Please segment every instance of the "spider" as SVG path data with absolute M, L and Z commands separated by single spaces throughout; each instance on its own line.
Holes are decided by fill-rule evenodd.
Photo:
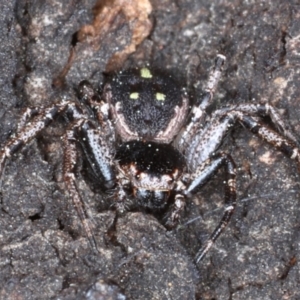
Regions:
M 218 84 L 226 58 L 222 55 L 218 54 L 202 96 L 191 104 L 186 91 L 173 77 L 158 71 L 152 71 L 147 67 L 122 71 L 108 76 L 103 85 L 103 92 L 101 97 L 86 80 L 79 85 L 79 101 L 64 101 L 43 109 L 27 109 L 21 118 L 16 135 L 5 143 L 0 152 L 0 176 L 3 172 L 5 161 L 36 136 L 56 117 L 63 114 L 68 118 L 69 125 L 63 138 L 64 144 L 64 154 L 63 177 L 67 189 L 77 211 L 88 239 L 93 249 L 97 251 L 97 245 L 76 182 L 76 169 L 79 159 L 77 149 L 81 148 L 87 163 L 90 176 L 94 178 L 100 188 L 107 193 L 112 205 L 120 215 L 129 210 L 140 209 L 162 215 L 161 221 L 167 229 L 172 229 L 179 223 L 187 201 L 202 188 L 221 167 L 225 170 L 224 214 L 213 232 L 194 258 L 197 263 L 201 261 L 228 224 L 236 206 L 236 170 L 234 161 L 230 154 L 219 151 L 219 147 L 226 134 L 234 124 L 239 123 L 299 163 L 300 155 L 296 140 L 276 110 L 268 104 L 238 104 L 216 110 L 209 117 L 206 111 L 212 102 L 214 93 Z M 270 129 L 260 121 L 263 116 L 270 116 L 276 130 Z

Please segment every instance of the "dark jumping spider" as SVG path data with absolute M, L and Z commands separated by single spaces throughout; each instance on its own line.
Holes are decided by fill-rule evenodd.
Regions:
M 146 68 L 124 71 L 109 77 L 104 85 L 102 99 L 98 96 L 87 82 L 83 82 L 80 86 L 81 103 L 65 101 L 44 109 L 27 109 L 20 122 L 20 129 L 16 136 L 7 141 L 0 151 L 0 176 L 3 171 L 5 160 L 17 151 L 21 146 L 25 145 L 40 132 L 58 115 L 65 114 L 70 124 L 64 136 L 64 160 L 63 173 L 64 181 L 81 220 L 92 247 L 97 249 L 93 233 L 89 225 L 83 202 L 76 186 L 75 171 L 78 160 L 77 148 L 78 143 L 83 150 L 92 174 L 98 181 L 101 188 L 110 192 L 114 208 L 120 213 L 132 209 L 140 208 L 151 211 L 165 212 L 162 221 L 168 229 L 177 225 L 185 206 L 186 199 L 196 193 L 212 176 L 219 168 L 223 167 L 226 175 L 225 184 L 225 205 L 223 217 L 210 237 L 197 254 L 196 263 L 202 259 L 227 225 L 236 206 L 236 173 L 234 161 L 230 155 L 217 150 L 228 130 L 237 122 L 259 136 L 291 158 L 299 162 L 300 156 L 295 137 L 292 135 L 275 109 L 267 104 L 240 104 L 217 110 L 210 117 L 206 117 L 206 108 L 211 104 L 213 95 L 220 77 L 225 58 L 223 55 L 218 55 L 202 97 L 191 106 L 186 92 L 172 77 L 153 72 Z M 272 130 L 260 123 L 260 117 L 270 116 L 278 132 Z M 31 123 L 26 122 L 32 118 Z

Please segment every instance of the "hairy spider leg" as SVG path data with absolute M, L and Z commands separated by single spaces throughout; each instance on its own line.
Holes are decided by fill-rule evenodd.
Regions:
M 53 121 L 53 119 L 67 109 L 67 107 L 72 103 L 68 102 L 62 102 L 64 103 L 54 105 L 44 110 L 44 112 L 34 118 L 31 123 L 25 124 L 25 120 L 26 121 L 32 116 L 35 109 L 26 110 L 23 115 L 19 124 L 23 126 L 23 128 L 18 128 L 17 134 L 8 140 L 5 145 L 1 148 L 0 155 L 0 177 L 3 171 L 6 159 L 10 157 L 14 154 L 24 145 L 28 144 L 32 139 Z
M 18 121 L 16 131 L 18 134 L 24 127 L 29 121 L 29 120 L 38 115 L 41 113 L 41 108 L 37 108 L 36 107 L 32 108 L 26 108 L 23 112 L 20 119 Z
M 265 126 L 250 116 L 245 115 L 241 114 L 243 115 L 238 116 L 239 122 L 252 132 L 260 137 L 267 142 L 275 147 L 287 156 L 292 159 L 296 161 L 298 165 L 298 168 L 300 168 L 300 150 L 294 142 L 274 131 Z
M 182 129 L 178 136 L 177 141 L 175 141 L 176 146 L 183 154 L 187 147 L 194 137 L 197 132 L 200 131 L 206 118 L 206 114 L 205 111 L 207 107 L 211 104 L 216 89 L 221 76 L 226 59 L 225 55 L 218 54 L 215 63 L 213 70 L 210 72 L 208 80 L 204 89 L 204 93 L 199 101 L 196 102 L 192 108 L 191 112 L 190 121 L 188 125 Z
M 241 113 L 254 116 L 265 117 L 267 116 L 271 118 L 272 122 L 280 133 L 298 145 L 298 140 L 291 130 L 290 127 L 283 119 L 280 115 L 277 109 L 267 103 L 265 104 L 251 104 L 245 103 L 247 104 L 242 104 L 232 105 L 228 107 L 219 110 L 214 113 L 213 116 L 218 115 L 224 115 L 231 111 L 238 111 Z
M 210 249 L 220 235 L 224 230 L 228 224 L 235 209 L 236 205 L 236 169 L 234 161 L 230 155 L 222 152 L 221 152 L 214 155 L 210 158 L 205 161 L 196 171 L 191 179 L 192 180 L 186 189 L 185 194 L 187 197 L 194 194 L 209 181 L 216 171 L 222 167 L 224 167 L 225 171 L 225 178 L 224 195 L 225 205 L 223 217 L 209 238 L 204 244 L 197 254 L 195 258 L 196 263 L 202 260 L 206 254 Z
M 95 92 L 87 82 L 80 85 L 80 94 L 82 103 L 91 109 L 87 113 L 95 113 L 92 117 L 96 117 L 98 123 L 89 120 L 87 114 L 76 114 L 75 120 L 71 123 L 64 137 L 64 159 L 63 176 L 69 193 L 83 226 L 86 235 L 93 250 L 98 251 L 96 240 L 90 223 L 90 219 L 84 206 L 84 202 L 79 193 L 76 181 L 76 172 L 78 160 L 77 149 L 78 144 L 80 143 L 93 173 L 105 189 L 112 189 L 116 183 L 115 173 L 113 169 L 113 160 L 114 154 L 112 150 L 111 144 L 115 142 L 115 135 L 112 124 L 108 119 L 109 115 L 108 107 L 106 103 L 97 101 Z M 73 114 L 71 107 L 68 112 Z
M 210 161 L 210 157 L 214 157 L 217 150 L 228 130 L 237 122 L 241 123 L 246 128 L 260 137 L 267 142 L 275 147 L 289 157 L 297 162 L 299 168 L 300 160 L 300 153 L 299 149 L 294 141 L 283 135 L 284 134 L 293 137 L 293 134 L 288 131 L 280 117 L 278 126 L 280 130 L 284 129 L 282 134 L 270 129 L 265 125 L 260 123 L 256 117 L 249 116 L 247 113 L 257 115 L 264 115 L 270 112 L 274 115 L 275 108 L 271 110 L 269 106 L 263 105 L 241 105 L 239 106 L 233 107 L 217 111 L 212 119 L 214 120 L 204 129 L 200 138 L 195 140 L 188 152 L 187 161 L 193 166 L 205 163 L 205 161 Z M 200 262 L 218 236 L 223 231 L 221 230 L 219 234 L 209 239 L 204 246 L 196 256 L 196 262 Z M 197 182 L 195 181 L 191 183 L 186 192 L 189 193 L 193 186 L 197 186 Z M 231 110 L 238 107 L 242 110 L 240 111 Z M 213 234 L 218 233 L 219 224 Z M 226 221 L 228 222 L 231 216 L 232 212 L 227 216 L 229 217 Z
M 250 128 L 242 121 L 247 117 L 253 116 L 251 120 L 255 120 L 259 117 L 269 116 L 279 132 L 278 134 L 275 130 L 267 129 L 274 134 L 283 139 L 283 143 L 287 143 L 291 149 L 297 148 L 296 138 L 285 123 L 275 108 L 267 104 L 242 104 L 240 105 L 233 105 L 223 109 L 217 110 L 211 117 L 212 121 L 207 124 L 202 131 L 197 134 L 187 147 L 186 154 L 186 160 L 188 165 L 192 168 L 203 163 L 207 159 L 211 156 L 212 153 L 216 152 L 228 131 L 237 121 L 247 128 Z M 270 139 L 262 134 L 261 137 L 273 145 L 276 146 Z M 264 130 L 267 130 L 266 126 L 257 121 L 259 126 L 265 128 Z
M 93 250 L 98 251 L 97 245 L 93 231 L 92 227 L 90 225 L 90 219 L 84 206 L 84 203 L 81 197 L 77 187 L 75 174 L 78 160 L 77 153 L 78 153 L 77 148 L 78 140 L 76 132 L 86 125 L 89 121 L 83 118 L 76 121 L 76 123 L 71 124 L 64 137 L 64 157 L 63 176 L 64 180 L 71 199 L 83 226 L 86 235 Z M 106 162 L 98 155 L 97 166 L 94 166 L 94 170 L 95 169 L 103 168 Z M 106 179 L 110 181 L 110 177 L 114 174 L 105 174 Z
M 103 175 L 98 166 L 98 171 L 97 169 L 97 160 L 102 157 L 102 158 L 106 157 L 107 161 L 103 170 L 103 172 L 113 172 L 112 167 L 114 164 L 115 153 L 110 150 L 115 148 L 116 138 L 115 130 L 113 122 L 110 120 L 109 111 L 109 104 L 99 99 L 98 93 L 96 93 L 94 89 L 88 81 L 82 81 L 79 86 L 79 97 L 81 102 L 87 107 L 92 108 L 96 115 L 97 120 L 101 127 L 101 131 L 91 130 L 87 131 L 87 125 L 81 129 L 82 140 L 82 146 L 88 160 L 96 178 L 103 178 Z M 114 187 L 114 194 L 112 198 L 113 202 L 112 206 L 115 208 L 118 213 L 123 214 L 128 208 L 128 198 L 126 193 L 122 186 L 125 186 L 129 184 L 128 179 L 122 174 L 118 168 L 117 168 L 115 177 L 108 180 L 106 186 L 104 184 L 104 189 L 110 189 Z M 97 157 L 101 152 L 103 152 L 102 156 L 98 158 Z M 97 140 L 96 143 L 90 140 Z M 93 147 L 89 147 L 93 144 Z M 102 148 L 99 148 L 100 144 Z
M 25 111 L 21 118 L 16 136 L 15 136 L 8 140 L 0 152 L 0 177 L 4 169 L 6 159 L 10 157 L 18 151 L 23 146 L 29 143 L 33 139 L 45 128 L 52 122 L 54 118 L 66 112 L 68 119 L 72 121 L 69 128 L 74 128 L 72 129 L 68 129 L 64 139 L 65 143 L 65 158 L 63 170 L 64 170 L 64 178 L 69 192 L 90 243 L 94 249 L 97 249 L 93 233 L 88 221 L 88 216 L 84 207 L 84 204 L 77 189 L 75 179 L 75 175 L 74 171 L 77 157 L 75 144 L 79 142 L 75 133 L 80 126 L 82 127 L 89 122 L 88 120 L 88 115 L 82 111 L 82 109 L 73 102 L 66 101 L 59 104 L 56 104 L 44 110 L 32 108 Z M 101 109 L 98 104 L 98 112 L 97 117 L 105 118 L 105 109 Z M 104 161 L 99 158 L 94 161 L 100 165 L 104 163 L 110 164 L 112 162 Z M 27 121 L 33 117 L 35 116 L 30 123 L 26 124 Z M 104 110 L 104 114 L 100 112 Z M 40 115 L 37 113 L 41 111 Z
M 171 229 L 175 228 L 178 224 L 181 218 L 181 216 L 184 210 L 186 202 L 186 196 L 180 193 L 176 193 L 174 198 L 174 202 L 167 212 L 165 214 L 163 218 L 163 221 L 164 225 L 167 229 Z
M 79 90 L 78 88 L 79 96 L 79 100 L 84 104 L 86 108 L 92 110 L 91 112 L 101 126 L 101 130 L 106 137 L 109 144 L 112 145 L 115 143 L 115 131 L 113 123 L 110 119 L 109 112 L 109 104 L 105 102 L 99 98 L 99 93 L 96 93 L 94 89 L 91 84 L 87 81 L 82 81 L 79 85 Z

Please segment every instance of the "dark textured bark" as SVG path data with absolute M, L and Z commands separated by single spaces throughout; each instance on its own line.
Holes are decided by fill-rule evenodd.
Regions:
M 63 154 L 60 137 L 64 131 L 64 120 L 57 120 L 37 140 L 24 148 L 8 162 L 2 179 L 0 211 L 0 299 L 82 299 L 85 293 L 98 280 L 107 288 L 106 299 L 116 299 L 118 292 L 131 299 L 300 299 L 298 263 L 300 238 L 299 174 L 295 163 L 241 127 L 236 127 L 222 146 L 222 150 L 228 152 L 235 158 L 238 168 L 237 182 L 239 203 L 230 225 L 196 271 L 192 258 L 215 226 L 222 212 L 220 208 L 223 204 L 222 171 L 200 192 L 198 197 L 188 204 L 184 222 L 199 216 L 203 217 L 168 234 L 154 217 L 141 213 L 129 213 L 114 222 L 115 213 L 104 208 L 103 195 L 94 194 L 84 180 L 79 179 L 79 188 L 94 217 L 96 237 L 103 255 L 93 255 L 71 202 L 65 194 L 61 178 Z M 154 27 L 150 36 L 125 63 L 125 66 L 142 64 L 146 61 L 159 68 L 168 68 L 180 73 L 198 94 L 218 52 L 227 56 L 227 68 L 215 96 L 216 107 L 228 104 L 260 101 L 269 103 L 280 109 L 297 135 L 300 131 L 299 73 L 300 23 L 299 6 L 293 1 L 204 1 L 194 0 L 160 1 L 152 0 Z M 91 22 L 94 1 L 2 1 L 0 5 L 1 66 L 0 83 L 1 90 L 0 109 L 0 143 L 6 141 L 14 130 L 23 107 L 49 105 L 65 96 L 75 98 L 74 89 L 81 80 L 88 79 L 96 86 L 102 79 L 102 72 L 116 47 L 123 47 L 130 37 L 129 27 L 117 27 L 104 38 L 99 50 L 85 44 L 78 46 L 76 57 L 63 85 L 59 88 L 52 87 L 53 79 L 57 77 L 68 59 L 73 36 L 83 25 Z

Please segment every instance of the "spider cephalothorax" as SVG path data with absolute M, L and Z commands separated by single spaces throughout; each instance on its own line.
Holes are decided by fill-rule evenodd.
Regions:
M 208 83 L 201 98 L 193 105 L 189 104 L 188 97 L 181 85 L 169 75 L 153 72 L 146 68 L 125 71 L 109 76 L 103 87 L 102 99 L 87 82 L 83 82 L 79 87 L 80 102 L 64 101 L 44 109 L 27 109 L 21 121 L 19 130 L 16 136 L 7 141 L 0 151 L 0 175 L 3 170 L 5 160 L 44 129 L 57 115 L 65 113 L 71 123 L 64 136 L 64 159 L 63 176 L 66 187 L 76 208 L 92 247 L 96 250 L 97 246 L 93 232 L 88 223 L 83 201 L 77 188 L 75 175 L 78 162 L 78 145 L 81 146 L 92 176 L 100 187 L 111 194 L 112 207 L 121 213 L 133 207 L 153 211 L 164 212 L 163 223 L 168 228 L 172 228 L 178 224 L 187 199 L 194 194 L 223 166 L 225 173 L 225 205 L 223 217 L 210 237 L 197 254 L 196 262 L 200 261 L 211 247 L 228 223 L 236 205 L 236 172 L 234 162 L 230 155 L 219 151 L 219 147 L 228 130 L 237 122 L 257 135 L 299 163 L 299 150 L 295 139 L 276 110 L 267 104 L 241 104 L 219 109 L 208 118 L 206 110 L 211 103 L 213 94 L 220 77 L 225 58 L 222 54 L 217 56 L 215 67 L 209 77 Z M 260 119 L 265 116 L 270 117 L 278 132 L 271 129 L 261 123 Z M 26 119 L 32 119 L 30 123 L 26 124 Z

